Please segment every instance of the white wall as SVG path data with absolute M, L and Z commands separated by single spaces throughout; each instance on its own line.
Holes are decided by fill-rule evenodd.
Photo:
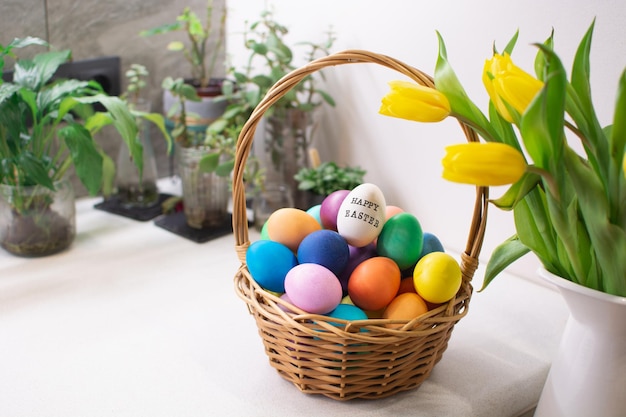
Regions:
M 290 28 L 289 39 L 293 42 L 323 40 L 323 32 L 332 27 L 338 39 L 333 50 L 364 49 L 392 56 L 431 74 L 434 69 L 437 51 L 436 30 L 443 35 L 452 65 L 469 94 L 482 109 L 486 110 L 487 98 L 480 80 L 484 60 L 490 57 L 493 43 L 502 50 L 517 28 L 521 33 L 513 57 L 516 63 L 530 72 L 536 51 L 530 44 L 544 41 L 554 27 L 557 52 L 568 69 L 579 41 L 595 17 L 596 21 L 591 57 L 593 94 L 601 122 L 606 125 L 611 121 L 617 79 L 626 66 L 626 6 L 622 0 L 513 0 L 424 1 L 418 0 L 275 0 L 269 3 L 274 7 L 276 19 Z M 333 159 L 344 164 L 360 164 L 368 170 L 367 180 L 381 186 L 389 203 L 400 206 L 416 215 L 425 230 L 437 234 L 450 249 L 463 250 L 473 202 L 473 188 L 442 181 L 440 161 L 446 144 L 465 140 L 454 121 L 425 125 L 377 115 L 380 100 L 387 90 L 387 81 L 403 77 L 399 74 L 376 65 L 360 64 L 328 69 L 326 73 L 328 89 L 338 102 L 336 108 L 324 111 L 322 159 Z M 258 0 L 229 0 L 229 29 L 228 50 L 233 62 L 242 64 L 247 56 L 242 46 L 241 32 L 245 20 L 256 20 L 265 3 Z M 490 206 L 488 231 L 481 258 L 484 264 L 495 246 L 513 233 L 512 216 Z M 514 272 L 533 277 L 538 264 L 530 254 L 512 267 Z M 498 196 L 504 190 L 492 189 L 491 196 Z

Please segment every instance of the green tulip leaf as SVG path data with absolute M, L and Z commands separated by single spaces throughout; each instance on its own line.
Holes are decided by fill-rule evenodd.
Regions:
M 479 292 L 484 290 L 493 280 L 498 275 L 507 267 L 526 254 L 530 252 L 530 249 L 523 244 L 516 234 L 495 248 L 489 259 L 486 269 L 482 287 Z
M 434 80 L 436 88 L 446 96 L 449 102 L 453 113 L 462 121 L 468 121 L 471 126 L 487 141 L 493 141 L 498 140 L 498 136 L 487 119 L 477 106 L 471 101 L 461 84 L 448 61 L 446 48 L 442 36 L 437 32 L 439 43 L 439 52 L 435 69 Z

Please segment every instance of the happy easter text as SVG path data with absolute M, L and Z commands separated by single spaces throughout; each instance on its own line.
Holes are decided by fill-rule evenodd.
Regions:
M 365 221 L 376 228 L 379 227 L 380 221 L 372 216 L 368 214 L 358 210 L 346 209 L 344 217 L 347 218 L 353 218 Z M 365 207 L 374 211 L 378 211 L 379 205 L 371 201 L 370 201 L 356 197 L 350 201 L 351 204 Z

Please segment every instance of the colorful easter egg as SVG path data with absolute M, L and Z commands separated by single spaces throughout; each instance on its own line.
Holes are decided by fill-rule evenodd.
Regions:
M 403 212 L 390 217 L 385 223 L 377 240 L 377 250 L 380 255 L 393 259 L 398 265 L 401 270 L 407 269 L 415 264 L 419 259 L 423 246 L 423 234 L 421 226 L 419 222 L 415 216 L 409 213 Z
M 347 242 L 335 231 L 323 229 L 311 233 L 304 238 L 298 247 L 297 258 L 299 263 L 315 263 L 324 266 L 330 270 L 336 275 L 339 275 L 345 268 L 348 262 L 350 253 Z
M 267 221 L 267 227 L 268 237 L 272 240 L 283 244 L 289 248 L 295 253 L 300 243 L 308 234 L 321 229 L 320 224 L 310 215 L 303 210 L 295 208 L 280 208 L 272 213 Z
M 423 245 L 421 253 L 420 258 L 424 256 L 429 253 L 436 252 L 445 252 L 443 245 L 440 241 L 434 234 L 427 232 L 423 234 Z
M 385 222 L 385 209 L 386 205 L 384 196 L 382 192 L 376 185 L 369 183 L 364 183 L 354 188 L 345 198 L 341 204 L 337 217 L 337 230 L 339 234 L 343 236 L 350 245 L 360 247 L 365 246 L 374 241 L 378 236 Z
M 341 286 L 336 276 L 328 269 L 321 265 L 310 263 L 305 263 L 293 267 L 287 274 L 285 278 L 285 292 L 293 304 L 299 308 L 310 313 L 319 314 L 327 314 L 336 308 L 340 303 L 342 296 Z
M 451 255 L 441 252 L 432 252 L 421 258 L 415 267 L 414 272 L 414 285 L 417 292 L 425 301 L 436 304 L 445 302 L 453 298 L 459 290 L 462 283 L 462 274 L 459 264 Z
M 355 268 L 348 282 L 348 290 L 350 298 L 356 306 L 368 311 L 372 311 L 379 310 L 387 306 L 396 295 L 400 286 L 401 276 L 400 270 L 395 261 L 389 258 L 378 256 L 364 261 Z
M 290 249 L 281 243 L 268 240 L 260 240 L 250 244 L 246 252 L 246 263 L 249 271 L 253 279 L 263 288 L 272 292 L 285 293 L 284 281 L 287 274 L 292 268 L 298 264 L 296 257 Z
M 327 314 L 327 316 L 348 321 L 360 320 L 364 320 L 368 319 L 367 315 L 363 310 L 356 306 L 352 304 L 339 304 L 334 310 Z M 343 323 L 329 321 L 330 323 L 337 326 L 343 326 Z
M 320 216 L 321 208 L 321 204 L 317 204 L 309 208 L 309 209 L 305 211 L 310 215 L 322 226 L 321 218 Z
M 388 219 L 394 215 L 400 213 L 404 212 L 405 211 L 401 208 L 397 206 L 393 205 L 387 205 L 386 208 L 385 213 L 386 211 L 386 219 Z
M 349 190 L 337 190 L 328 195 L 322 202 L 320 206 L 320 218 L 323 228 L 331 230 L 337 231 L 337 216 L 341 205 L 345 198 L 350 192 Z
M 373 243 L 362 247 L 357 247 L 348 245 L 349 251 L 349 259 L 344 269 L 338 277 L 342 286 L 344 296 L 348 294 L 348 282 L 352 273 L 357 266 L 365 260 L 377 256 L 376 248 Z
M 417 294 L 412 292 L 408 292 L 396 296 L 389 304 L 386 308 L 382 316 L 383 319 L 398 320 L 411 320 L 420 316 L 429 311 L 426 302 Z M 402 324 L 387 324 L 386 327 L 393 328 L 398 328 L 402 327 Z

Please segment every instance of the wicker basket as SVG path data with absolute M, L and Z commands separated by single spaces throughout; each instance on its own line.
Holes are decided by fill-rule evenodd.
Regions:
M 339 327 L 328 321 L 328 317 L 304 312 L 262 289 L 251 277 L 245 262 L 245 256 L 249 243 L 243 176 L 245 163 L 251 148 L 256 127 L 269 107 L 305 77 L 327 66 L 361 63 L 374 63 L 400 72 L 416 82 L 426 86 L 434 87 L 432 78 L 418 70 L 395 59 L 367 51 L 349 50 L 318 59 L 286 75 L 273 86 L 251 115 L 239 136 L 233 180 L 233 228 L 238 256 L 242 264 L 234 277 L 236 293 L 247 303 L 249 311 L 254 317 L 270 363 L 282 377 L 294 384 L 304 393 L 319 394 L 338 400 L 347 400 L 356 398 L 375 399 L 418 387 L 429 375 L 434 366 L 442 357 L 454 326 L 467 313 L 472 291 L 471 280 L 476 269 L 485 229 L 488 193 L 488 188 L 477 187 L 473 215 L 465 252 L 461 255 L 462 285 L 456 296 L 448 302 L 411 321 L 394 321 L 383 319 L 374 319 L 348 322 L 332 318 L 332 323 L 342 322 L 346 327 Z M 462 123 L 461 128 L 468 141 L 478 141 L 475 133 Z M 403 323 L 400 329 L 392 329 L 384 326 L 389 323 Z

